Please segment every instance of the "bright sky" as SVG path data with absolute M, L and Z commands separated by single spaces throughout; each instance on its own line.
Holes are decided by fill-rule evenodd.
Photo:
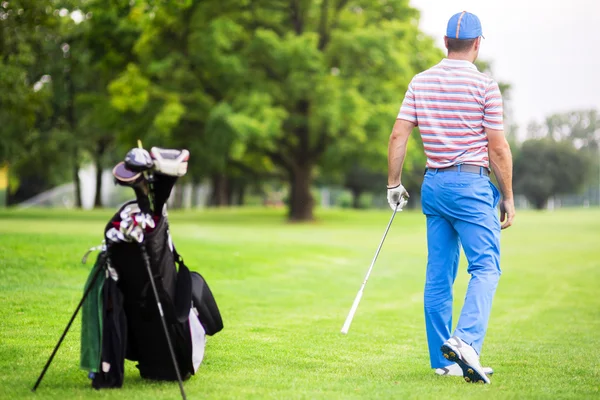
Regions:
M 584 108 L 595 108 L 600 110 L 600 0 L 594 0 L 495 0 L 411 0 L 411 5 L 421 11 L 421 30 L 435 38 L 439 46 L 444 49 L 443 39 L 448 19 L 454 14 L 465 10 L 476 14 L 481 20 L 484 37 L 479 58 L 493 63 L 494 79 L 507 82 L 512 85 L 510 106 L 516 123 L 520 125 L 520 134 L 524 133 L 528 123 L 533 120 L 540 122 L 549 114 Z

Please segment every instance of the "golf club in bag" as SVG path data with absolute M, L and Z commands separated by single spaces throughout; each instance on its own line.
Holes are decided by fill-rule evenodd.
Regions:
M 186 150 L 161 149 L 152 147 L 151 154 L 141 148 L 132 149 L 113 170 L 116 183 L 134 188 L 137 200 L 125 202 L 104 228 L 104 240 L 94 266 L 88 277 L 82 298 L 32 390 L 36 390 L 79 310 L 82 309 L 81 350 L 80 367 L 88 371 L 94 389 L 122 387 L 124 376 L 124 359 L 136 361 L 142 379 L 178 381 L 182 398 L 186 398 L 182 382 L 194 375 L 203 360 L 206 335 L 211 336 L 223 329 L 222 319 L 214 297 L 206 282 L 199 273 L 190 271 L 176 250 L 170 235 L 166 203 L 178 178 L 186 173 L 189 154 Z

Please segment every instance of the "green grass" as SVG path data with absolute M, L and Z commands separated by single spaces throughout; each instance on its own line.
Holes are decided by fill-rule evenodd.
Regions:
M 428 363 L 422 301 L 426 256 L 424 216 L 417 212 L 403 212 L 396 217 L 368 283 L 348 336 L 339 332 L 367 270 L 391 214 L 383 211 L 319 211 L 317 222 L 309 224 L 286 224 L 282 211 L 252 210 L 170 213 L 173 238 L 190 269 L 203 273 L 218 301 L 226 329 L 208 340 L 204 362 L 195 376 L 184 384 L 189 399 L 357 399 L 454 398 L 517 399 L 600 398 L 600 209 L 566 210 L 555 212 L 519 212 L 515 226 L 502 233 L 502 275 L 495 300 L 481 362 L 496 369 L 490 385 L 469 385 L 459 378 L 435 377 Z M 95 391 L 79 365 L 79 317 L 67 337 L 36 394 L 29 392 L 82 294 L 82 288 L 95 255 L 86 266 L 79 263 L 84 251 L 101 241 L 102 230 L 113 211 L 80 212 L 35 210 L 0 212 L 0 399 L 178 399 L 178 384 L 141 381 L 133 362 L 126 361 L 126 376 L 123 389 Z M 455 288 L 455 313 L 459 312 L 468 279 L 464 257 Z

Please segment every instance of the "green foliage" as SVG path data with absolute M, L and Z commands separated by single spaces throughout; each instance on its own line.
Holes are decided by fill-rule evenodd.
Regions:
M 561 140 L 566 139 L 582 147 L 587 147 L 598 148 L 600 141 L 600 136 L 597 135 L 600 128 L 600 115 L 597 110 L 593 109 L 588 110 L 575 110 L 567 113 L 553 114 L 547 117 L 545 122 L 547 135 L 556 140 Z
M 372 193 L 362 193 L 359 198 L 358 201 L 358 207 L 356 208 L 363 209 L 367 209 L 371 208 L 373 204 L 374 194 Z
M 348 191 L 342 191 L 337 197 L 336 201 L 336 205 L 341 208 L 351 208 L 353 203 L 353 198 L 352 194 Z
M 534 139 L 547 138 L 550 140 L 565 142 L 578 149 L 578 155 L 584 162 L 584 171 L 574 170 L 569 170 L 568 173 L 574 175 L 573 179 L 578 180 L 583 178 L 585 183 L 595 188 L 600 180 L 600 174 L 599 170 L 600 162 L 600 115 L 596 109 L 581 109 L 562 113 L 558 113 L 552 114 L 546 117 L 543 123 L 532 121 L 528 124 L 527 131 L 527 138 Z
M 0 123 L 2 130 L 0 137 L 0 162 L 18 160 L 26 149 L 24 146 L 26 141 L 32 141 L 30 135 L 35 134 L 37 122 L 50 115 L 49 101 L 50 93 L 46 87 L 50 76 L 45 76 L 44 68 L 49 56 L 49 50 L 59 40 L 58 33 L 59 18 L 53 15 L 54 7 L 58 2 L 49 0 L 14 0 L 1 2 L 0 7 L 0 77 Z
M 125 71 L 109 84 L 108 89 L 111 96 L 111 103 L 113 107 L 122 112 L 128 111 L 139 112 L 145 107 L 148 102 L 149 95 L 148 91 L 150 84 L 149 80 L 142 76 L 139 68 L 136 64 L 129 63 Z
M 189 174 L 194 181 L 221 174 L 234 178 L 255 179 L 260 176 L 283 176 L 288 180 L 293 200 L 290 212 L 298 219 L 311 218 L 313 201 L 308 189 L 316 175 L 340 182 L 345 169 L 357 162 L 374 171 L 385 171 L 387 138 L 410 77 L 438 61 L 442 54 L 431 39 L 418 30 L 418 12 L 405 0 L 389 0 L 384 2 L 323 0 L 319 2 L 214 0 L 196 1 L 69 1 L 47 0 L 36 2 L 23 0 L 3 2 L 7 22 L 3 25 L 2 60 L 4 73 L 0 79 L 0 98 L 7 107 L 0 107 L 0 118 L 8 128 L 0 139 L 0 160 L 23 151 L 23 138 L 41 149 L 52 148 L 43 140 L 59 141 L 58 131 L 66 134 L 59 146 L 67 156 L 64 164 L 76 169 L 82 161 L 92 159 L 99 167 L 114 161 L 140 138 L 146 146 L 185 147 L 192 152 Z M 72 10 L 78 10 L 81 19 L 76 23 L 69 17 Z
M 163 107 L 154 119 L 153 124 L 156 129 L 161 133 L 165 135 L 169 134 L 178 124 L 181 118 L 185 112 L 185 108 L 181 102 L 175 97 L 166 102 Z
M 315 167 L 320 166 L 320 173 L 333 177 L 353 163 L 367 159 L 376 160 L 371 168 L 381 171 L 386 167 L 384 148 L 404 92 L 412 75 L 421 71 L 420 67 L 429 66 L 438 61 L 440 54 L 429 39 L 418 31 L 415 15 L 405 1 L 387 2 L 385 8 L 376 3 L 344 2 L 336 4 L 325 1 L 321 3 L 306 3 L 305 8 L 292 9 L 288 25 L 259 29 L 249 47 L 251 67 L 260 84 L 274 96 L 275 103 L 283 106 L 289 116 L 283 123 L 283 129 L 270 139 L 280 150 L 275 154 L 267 152 L 275 163 L 289 173 L 291 183 L 299 185 L 293 192 L 299 195 L 302 191 L 302 177 L 311 175 Z M 389 9 L 404 11 L 389 15 Z M 419 54 L 417 63 L 411 54 Z
M 589 161 L 584 153 L 578 151 L 569 143 L 565 141 L 558 142 L 551 139 L 531 139 L 524 142 L 514 163 L 514 181 L 515 191 L 524 195 L 536 208 L 540 209 L 544 207 L 550 197 L 558 194 L 571 193 L 580 189 L 585 180 Z
M 585 110 L 575 110 L 565 113 L 549 115 L 545 120 L 546 135 L 557 140 L 568 140 L 591 160 L 588 164 L 590 170 L 586 175 L 596 184 L 600 178 L 597 173 L 600 162 L 600 113 L 594 109 L 589 109 Z

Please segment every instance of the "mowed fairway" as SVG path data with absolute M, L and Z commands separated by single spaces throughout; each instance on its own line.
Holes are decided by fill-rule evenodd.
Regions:
M 469 399 L 517 399 L 600 398 L 600 209 L 518 213 L 515 226 L 502 233 L 502 274 L 482 355 L 482 363 L 496 369 L 490 386 L 466 384 L 461 378 L 436 377 L 429 367 L 424 328 L 422 297 L 426 260 L 425 219 L 419 211 L 398 213 L 372 273 L 348 336 L 339 333 L 392 213 L 385 211 L 317 211 L 318 221 L 310 224 L 287 224 L 282 210 L 242 210 L 170 213 L 171 231 L 178 249 L 191 269 L 198 271 L 207 279 L 220 307 L 226 329 L 208 340 L 204 362 L 195 376 L 184 384 L 189 399 Z M 29 392 L 83 293 L 82 289 L 96 254 L 83 266 L 79 259 L 88 248 L 101 243 L 103 227 L 113 211 L 95 212 L 39 211 L 5 211 L 0 214 L 0 397 L 8 399 L 179 399 L 177 383 L 142 382 L 133 362 L 126 361 L 126 376 L 123 389 L 95 391 L 79 365 L 79 317 L 75 322 L 36 394 Z M 464 255 L 455 290 L 455 310 L 458 315 L 468 280 Z

